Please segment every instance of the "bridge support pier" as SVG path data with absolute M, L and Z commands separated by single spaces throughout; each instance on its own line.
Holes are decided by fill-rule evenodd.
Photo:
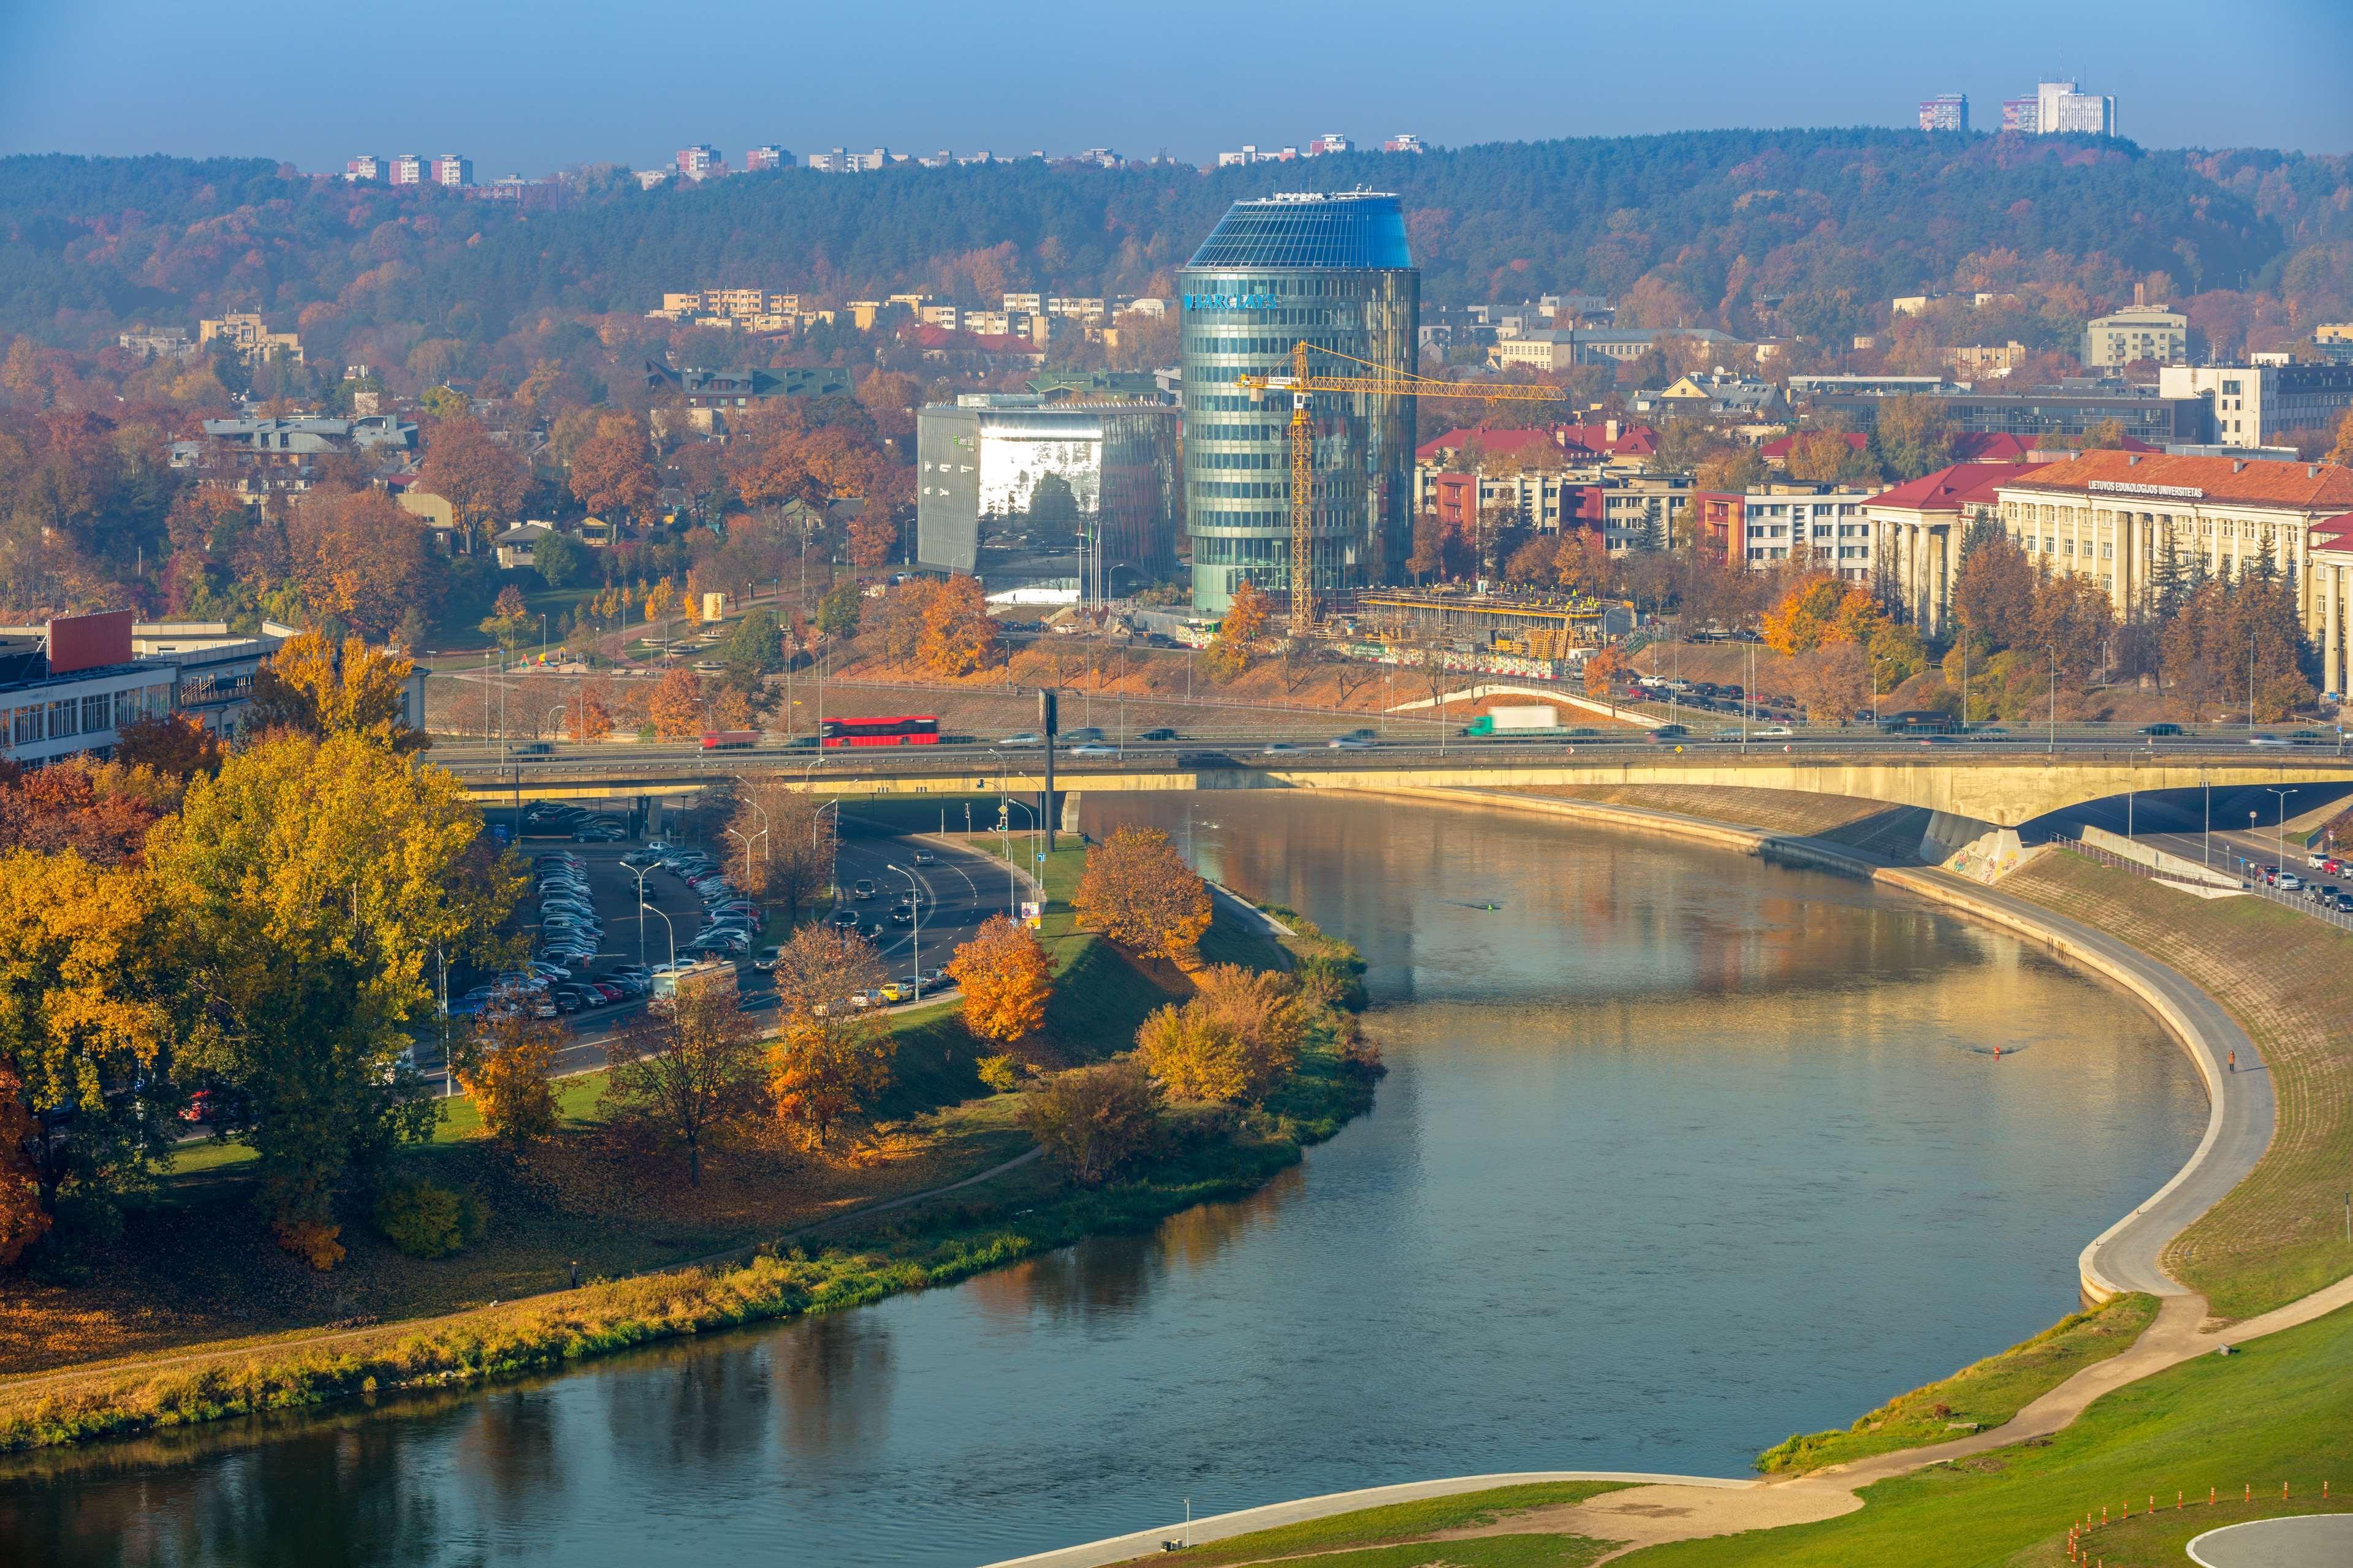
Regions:
M 1918 850 L 1919 858 L 1929 864 L 1941 865 L 1984 837 L 1999 831 L 1996 824 L 1949 812 L 1936 811 L 1932 813 Z
M 1060 825 L 1061 832 L 1076 835 L 1079 830 L 1082 792 L 1074 789 L 1062 792 L 1060 796 Z

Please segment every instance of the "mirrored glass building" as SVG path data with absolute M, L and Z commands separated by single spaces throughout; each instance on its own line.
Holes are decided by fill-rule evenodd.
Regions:
M 1255 404 L 1236 384 L 1242 374 L 1284 374 L 1298 340 L 1398 373 L 1415 369 L 1419 277 L 1410 259 L 1399 199 L 1392 194 L 1285 194 L 1235 203 L 1180 272 L 1185 443 L 1184 493 L 1197 609 L 1219 614 L 1244 578 L 1278 595 L 1289 593 L 1291 565 L 1289 396 L 1274 394 Z M 1316 394 L 1311 405 L 1314 418 L 1313 514 L 1321 597 L 1393 578 L 1410 552 L 1414 400 L 1372 394 Z M 1375 374 L 1326 354 L 1310 354 L 1311 370 L 1329 374 Z

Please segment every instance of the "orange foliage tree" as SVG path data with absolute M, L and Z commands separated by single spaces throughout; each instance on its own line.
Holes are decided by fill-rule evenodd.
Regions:
M 1082 925 L 1142 955 L 1187 964 L 1211 920 L 1211 904 L 1205 882 L 1178 858 L 1166 834 L 1159 830 L 1125 826 L 1088 851 L 1085 868 L 1072 903 Z
M 918 647 L 923 664 L 939 673 L 953 676 L 971 675 L 995 660 L 998 626 L 990 616 L 978 579 L 966 575 L 952 575 L 929 596 L 924 607 Z
M 22 1085 L 11 1069 L 0 1065 L 0 1268 L 12 1265 L 50 1228 L 51 1221 L 41 1202 L 40 1184 L 26 1152 L 40 1127 L 22 1103 Z
M 852 1005 L 853 993 L 871 992 L 881 983 L 881 963 L 871 945 L 855 935 L 840 935 L 821 925 L 805 926 L 781 947 L 774 973 L 779 1003 L 779 1029 L 769 1053 L 769 1089 L 777 1117 L 820 1150 L 829 1146 L 836 1127 L 891 1084 L 892 1048 L 883 1017 L 876 1011 Z
M 984 923 L 974 938 L 958 948 L 948 968 L 963 993 L 963 1017 L 968 1030 L 980 1038 L 1009 1045 L 1032 1035 L 1042 1024 L 1050 989 L 1050 965 L 1044 949 L 1029 928 L 996 914 Z
M 504 1006 L 486 1015 L 453 1054 L 458 1082 L 472 1099 L 487 1131 L 514 1153 L 555 1131 L 558 1110 L 549 1078 L 567 1032 L 558 1021 L 536 1019 L 522 1006 Z
M 608 415 L 599 419 L 596 433 L 582 442 L 573 454 L 569 484 L 575 496 L 592 512 L 633 515 L 649 508 L 656 496 L 656 483 L 645 432 L 632 416 Z
M 702 732 L 704 710 L 701 679 L 690 669 L 673 669 L 662 677 L 649 702 L 649 716 L 659 739 L 673 740 L 695 737 Z
M 573 740 L 585 743 L 602 741 L 613 731 L 613 721 L 606 700 L 607 693 L 599 684 L 583 687 L 571 705 L 568 715 Z

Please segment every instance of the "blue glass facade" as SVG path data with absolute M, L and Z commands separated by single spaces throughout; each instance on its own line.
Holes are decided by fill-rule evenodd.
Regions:
M 1277 393 L 1256 404 L 1235 384 L 1241 374 L 1285 374 L 1297 341 L 1400 373 L 1415 369 L 1419 278 L 1411 265 L 1398 199 L 1390 194 L 1288 195 L 1236 203 L 1179 274 L 1185 419 L 1185 499 L 1193 560 L 1193 604 L 1205 614 L 1221 614 L 1238 583 L 1247 578 L 1279 595 L 1290 586 L 1290 397 Z M 1414 401 L 1366 394 L 1316 394 L 1311 403 L 1314 429 L 1312 510 L 1321 596 L 1395 578 L 1410 550 Z M 1326 354 L 1310 354 L 1311 371 L 1372 374 Z

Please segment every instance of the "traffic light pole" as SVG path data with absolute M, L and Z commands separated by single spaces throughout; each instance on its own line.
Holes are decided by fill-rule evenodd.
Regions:
M 1046 837 L 1047 851 L 1050 854 L 1055 847 L 1055 832 L 1058 825 L 1054 811 L 1054 748 L 1059 728 L 1058 695 L 1054 689 L 1041 689 L 1039 693 L 1039 731 L 1043 744 L 1044 763 L 1043 773 L 1044 787 L 1039 814 Z M 1033 868 L 1042 887 L 1043 872 L 1042 868 Z

